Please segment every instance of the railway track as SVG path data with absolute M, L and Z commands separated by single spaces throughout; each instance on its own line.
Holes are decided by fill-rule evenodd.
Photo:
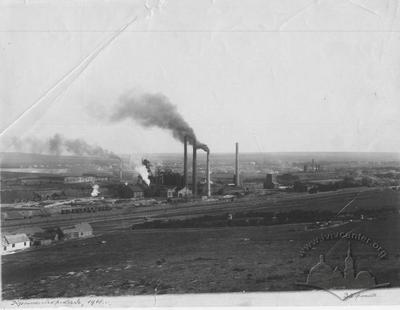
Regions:
M 214 215 L 229 212 L 252 211 L 260 211 L 264 210 L 273 211 L 297 208 L 307 208 L 317 203 L 324 210 L 324 204 L 328 203 L 331 205 L 337 203 L 340 207 L 346 201 L 351 200 L 357 191 L 342 191 L 331 194 L 325 193 L 310 195 L 283 197 L 276 198 L 272 197 L 255 197 L 251 199 L 239 199 L 233 202 L 197 203 L 142 207 L 137 207 L 130 209 L 124 209 L 119 213 L 105 211 L 97 214 L 90 213 L 71 216 L 66 216 L 65 218 L 55 217 L 40 218 L 28 220 L 8 221 L 2 221 L 2 231 L 8 231 L 35 226 L 44 227 L 65 226 L 80 222 L 98 223 L 99 224 L 107 222 L 136 223 L 144 222 L 145 218 L 154 219 L 165 219 L 177 217 L 193 217 L 205 215 Z M 368 196 L 373 195 L 372 190 L 363 190 L 359 196 L 361 199 L 364 195 Z

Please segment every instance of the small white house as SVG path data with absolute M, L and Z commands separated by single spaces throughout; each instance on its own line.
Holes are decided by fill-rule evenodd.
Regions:
M 8 235 L 3 235 L 2 238 L 2 254 L 6 254 L 11 253 L 18 250 L 22 250 L 30 247 L 32 245 L 31 244 L 30 240 L 26 234 L 22 233 L 18 234 Z

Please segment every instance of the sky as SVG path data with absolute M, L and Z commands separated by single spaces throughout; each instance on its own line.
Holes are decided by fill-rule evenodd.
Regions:
M 239 142 L 242 152 L 325 151 L 373 151 L 400 152 L 400 17 L 398 0 L 343 0 L 291 1 L 274 0 L 188 1 L 58 1 L 34 0 L 30 1 L 2 1 L 0 11 L 0 139 L 2 151 L 12 150 L 10 142 L 11 137 L 45 139 L 58 133 L 72 139 L 80 138 L 116 153 L 151 153 L 182 152 L 182 145 L 166 130 L 143 127 L 129 119 L 117 123 L 108 120 L 123 95 L 129 92 L 164 94 L 193 128 L 198 138 L 209 146 L 212 152 L 234 152 L 234 142 Z

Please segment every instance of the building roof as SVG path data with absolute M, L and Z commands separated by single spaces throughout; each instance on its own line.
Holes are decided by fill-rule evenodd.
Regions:
M 57 232 L 55 231 L 41 231 L 43 232 L 38 232 L 32 235 L 32 238 L 35 240 L 46 240 L 51 239 L 49 240 L 54 240 L 57 234 Z
M 266 181 L 266 175 L 261 175 L 263 176 L 256 176 L 243 178 L 242 181 L 243 182 L 251 183 L 252 182 L 258 183 L 262 183 Z
M 42 233 L 44 230 L 42 228 L 38 227 L 29 227 L 25 228 L 21 228 L 14 232 L 20 234 L 33 235 L 37 233 Z
M 24 217 L 21 213 L 17 211 L 11 211 L 13 210 L 9 211 L 1 212 L 4 214 L 4 218 L 7 219 L 23 219 Z
M 185 186 L 185 187 L 180 188 L 179 187 L 178 192 L 192 192 L 192 190 Z
M 6 243 L 7 244 L 12 244 L 24 242 L 29 242 L 30 240 L 26 234 L 16 234 L 12 235 L 4 235 L 2 241 Z
M 261 181 L 255 181 L 257 180 L 251 181 L 246 181 L 248 180 L 244 181 L 243 180 L 242 184 L 263 184 L 263 182 Z
M 234 176 L 234 174 L 217 173 L 213 173 L 212 176 L 213 179 L 217 180 L 221 179 L 222 180 L 227 180 L 225 179 L 233 180 Z
M 52 180 L 57 179 L 62 180 L 63 178 L 63 176 L 55 175 L 46 175 L 40 174 L 32 173 L 28 175 L 24 175 L 20 177 L 18 177 L 22 180 L 43 180 L 50 179 Z
M 64 234 L 67 233 L 80 232 L 84 232 L 93 231 L 93 230 L 90 224 L 86 222 L 82 223 L 80 223 L 73 226 L 62 227 L 60 228 Z
M 168 191 L 170 190 L 175 191 L 177 187 L 175 186 L 167 186 L 163 185 L 165 186 L 159 186 L 160 190 L 163 191 Z
M 77 224 L 74 226 L 81 231 L 91 231 L 93 230 L 90 224 L 86 222 L 81 223 Z
M 130 186 L 130 189 L 134 192 L 143 192 L 144 190 L 140 185 L 134 184 Z

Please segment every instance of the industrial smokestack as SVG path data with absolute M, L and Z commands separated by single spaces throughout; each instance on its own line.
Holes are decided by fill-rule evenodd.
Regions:
M 240 143 L 236 142 L 236 150 L 235 167 L 235 185 L 238 186 L 239 186 L 240 182 L 239 175 L 239 144 Z
M 197 167 L 196 169 L 197 161 L 197 149 L 196 140 L 194 140 L 193 143 L 193 159 L 192 164 L 193 162 L 192 171 L 192 191 L 193 197 L 196 197 L 197 195 Z
M 187 179 L 187 166 L 188 162 L 187 153 L 187 149 L 188 139 L 186 135 L 184 138 L 184 170 L 183 175 L 184 181 L 184 185 L 187 189 L 188 184 Z
M 122 183 L 122 177 L 123 165 L 122 158 L 120 158 L 120 162 L 119 173 L 119 178 Z
M 206 165 L 206 174 L 207 190 L 207 196 L 209 197 L 211 196 L 210 179 L 210 166 L 209 157 L 210 153 L 208 150 L 207 154 Z

